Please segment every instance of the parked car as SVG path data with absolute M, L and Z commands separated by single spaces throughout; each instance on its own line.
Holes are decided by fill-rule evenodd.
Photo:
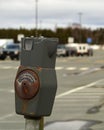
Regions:
M 65 45 L 69 48 L 70 52 L 70 56 L 81 56 L 79 55 L 83 56 L 85 55 L 89 56 L 93 56 L 93 49 L 89 46 L 91 45 L 80 43 L 74 43 L 70 44 Z
M 20 54 L 20 45 L 18 44 L 11 43 L 4 45 L 2 49 L 2 53 L 1 58 L 2 60 L 6 59 L 7 56 L 9 56 L 11 60 L 17 59 L 18 60 L 19 60 Z
M 0 39 L 0 59 L 4 60 L 5 58 L 3 54 L 3 46 L 10 43 L 13 43 L 15 41 L 12 39 Z
M 57 56 L 69 56 L 70 53 L 68 48 L 64 45 L 63 44 L 59 44 L 57 47 Z

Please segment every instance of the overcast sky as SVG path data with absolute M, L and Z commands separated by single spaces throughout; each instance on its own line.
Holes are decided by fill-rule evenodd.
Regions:
M 79 17 L 78 13 L 81 12 L 82 14 L 81 16 L 82 26 L 95 27 L 104 27 L 104 0 L 38 0 L 38 28 L 55 28 L 56 23 L 60 28 L 62 26 L 67 27 L 67 26 L 72 24 L 73 23 L 79 22 Z M 0 0 L 0 28 L 9 28 L 7 27 L 18 28 L 22 27 L 29 28 L 35 28 L 35 8 L 36 0 Z

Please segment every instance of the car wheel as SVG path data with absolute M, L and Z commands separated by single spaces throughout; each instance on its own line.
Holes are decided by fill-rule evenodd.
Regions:
M 14 57 L 10 57 L 11 60 L 14 60 Z
M 6 56 L 4 55 L 0 57 L 1 60 L 5 60 L 6 58 Z

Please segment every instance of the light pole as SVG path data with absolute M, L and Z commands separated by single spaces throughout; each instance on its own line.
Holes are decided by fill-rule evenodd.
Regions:
M 80 33 L 79 38 L 80 36 L 79 41 L 81 44 L 82 40 L 82 31 L 81 33 L 82 25 L 82 12 L 79 12 L 78 15 L 79 15 L 79 19 L 80 29 Z
M 36 24 L 35 22 L 36 26 L 36 29 L 35 34 L 37 38 L 38 36 L 38 0 L 35 0 L 36 5 L 35 8 L 35 20 Z

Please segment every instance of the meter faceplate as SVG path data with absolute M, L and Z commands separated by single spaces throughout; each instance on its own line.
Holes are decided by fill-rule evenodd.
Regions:
M 17 75 L 15 82 L 15 89 L 18 96 L 23 99 L 31 99 L 35 96 L 36 96 L 37 93 L 39 89 L 39 79 L 37 75 L 34 71 L 27 69 L 22 71 L 18 74 Z

